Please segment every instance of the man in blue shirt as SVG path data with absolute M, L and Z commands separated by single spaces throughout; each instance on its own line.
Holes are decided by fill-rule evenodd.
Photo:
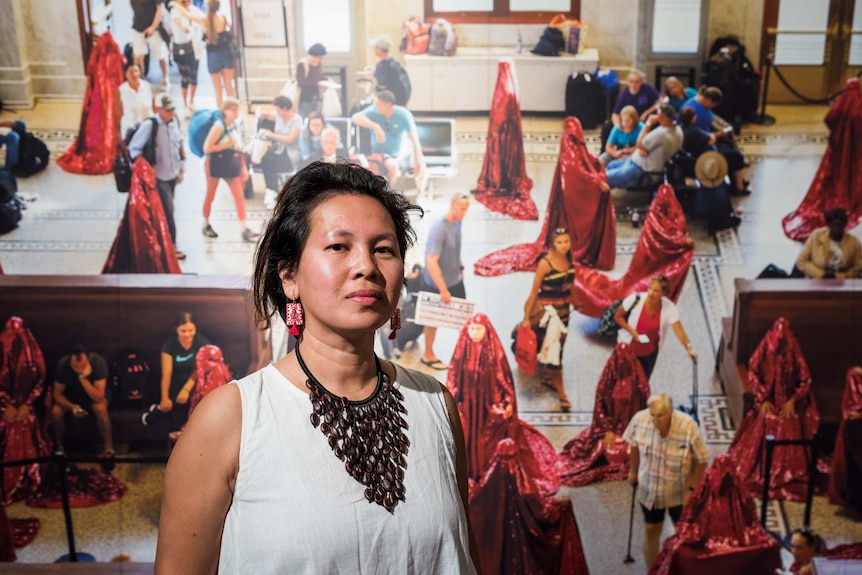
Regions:
M 425 172 L 424 158 L 418 134 L 412 113 L 404 107 L 395 104 L 395 97 L 390 91 L 385 90 L 377 94 L 376 102 L 352 116 L 352 123 L 373 131 L 372 153 L 383 155 L 387 180 L 394 185 L 401 173 L 412 169 L 419 195 L 424 194 Z M 412 145 L 412 150 L 405 149 L 404 142 L 405 134 Z
M 165 214 L 171 238 L 176 247 L 176 230 L 174 218 L 174 191 L 177 184 L 182 182 L 185 157 L 183 146 L 183 139 L 178 120 L 175 116 L 175 105 L 172 98 L 166 93 L 160 93 L 156 99 L 155 105 L 156 115 L 142 122 L 134 134 L 129 144 L 129 154 L 133 161 L 140 155 L 144 154 L 144 159 L 151 163 L 155 170 L 156 184 Z M 157 127 L 153 150 L 147 151 L 154 125 Z M 187 258 L 183 252 L 176 250 L 176 257 L 181 260 Z

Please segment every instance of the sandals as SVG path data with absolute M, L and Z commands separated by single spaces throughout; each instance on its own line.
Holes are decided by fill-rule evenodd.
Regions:
M 444 363 L 439 359 L 435 359 L 430 361 L 420 358 L 420 363 L 430 368 L 437 370 L 444 370 L 448 369 L 448 365 Z
M 560 399 L 560 407 L 561 411 L 567 413 L 571 411 L 571 404 L 568 398 L 564 397 Z

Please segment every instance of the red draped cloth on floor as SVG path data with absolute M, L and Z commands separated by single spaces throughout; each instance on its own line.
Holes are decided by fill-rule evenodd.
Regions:
M 650 575 L 669 575 L 673 574 L 724 575 L 730 573 L 771 574 L 782 565 L 779 544 L 760 523 L 755 504 L 731 457 L 726 454 L 718 455 L 706 473 L 700 485 L 685 505 L 674 535 L 665 541 L 661 552 L 650 570 Z
M 110 474 L 95 468 L 81 468 L 71 463 L 66 466 L 70 506 L 74 508 L 90 507 L 118 501 L 125 494 L 127 489 L 124 484 Z M 26 504 L 31 507 L 52 508 L 62 508 L 62 496 L 60 488 L 61 479 L 57 476 L 56 467 L 52 465 L 45 469 L 43 481 L 37 492 L 27 499 Z
M 40 526 L 40 520 L 37 518 L 21 519 L 8 519 L 4 506 L 0 505 L 0 562 L 15 562 L 17 558 L 15 548 L 25 547 L 33 540 L 38 533 Z
M 589 573 L 577 525 L 570 501 L 546 497 L 535 483 L 531 472 L 525 469 L 519 456 L 520 450 L 513 440 L 505 439 L 500 442 L 486 472 L 471 494 L 468 506 L 472 525 L 476 538 L 482 572 L 488 574 L 585 575 Z
M 760 343 L 750 359 L 748 367 L 748 384 L 754 395 L 754 407 L 745 415 L 728 451 L 737 463 L 737 473 L 746 479 L 746 485 L 753 493 L 762 494 L 764 480 L 763 470 L 765 453 L 764 442 L 766 435 L 773 434 L 777 440 L 810 439 L 818 430 L 820 418 L 811 392 L 811 376 L 797 340 L 791 332 L 788 320 L 779 318 Z M 809 449 L 804 446 L 779 446 L 773 452 L 769 497 L 773 499 L 804 501 L 807 492 Z M 780 411 L 790 399 L 794 402 L 792 415 L 782 416 Z M 772 405 L 762 414 L 761 408 L 767 402 Z
M 49 456 L 50 450 L 41 433 L 40 423 L 35 414 L 38 402 L 43 401 L 44 382 L 46 373 L 43 355 L 34 337 L 21 318 L 12 316 L 6 323 L 0 336 L 0 408 L 4 412 L 0 424 L 0 445 L 3 461 L 9 461 Z M 6 467 L 3 472 L 2 503 L 6 505 L 29 496 L 37 489 L 41 481 L 40 464 L 32 464 L 25 466 Z
M 585 266 L 608 270 L 614 268 L 616 244 L 614 207 L 609 194 L 601 191 L 600 182 L 607 180 L 601 162 L 587 150 L 581 125 L 575 117 L 567 117 L 564 122 L 559 156 L 553 179 L 548 206 L 541 233 L 534 243 L 515 245 L 485 256 L 475 263 L 474 270 L 477 275 L 495 276 L 518 271 L 534 271 L 539 257 L 545 253 L 552 244 L 555 229 L 564 228 L 568 230 L 572 243 L 572 259 Z
M 639 411 L 646 408 L 646 401 L 650 394 L 649 382 L 639 361 L 628 343 L 619 343 L 603 369 L 596 391 L 592 424 L 564 446 L 560 455 L 559 464 L 562 484 L 570 486 L 582 486 L 597 481 L 614 481 L 626 479 L 629 469 L 629 449 L 621 437 L 632 417 Z M 605 437 L 608 432 L 614 433 L 613 447 L 608 450 L 605 445 Z
M 478 201 L 493 211 L 503 213 L 520 220 L 538 220 L 538 209 L 529 194 L 534 182 L 527 176 L 516 73 L 513 64 L 510 60 L 504 59 L 498 63 L 498 76 L 490 112 L 486 151 L 482 168 L 476 188 L 471 191 Z
M 120 124 L 116 114 L 115 100 L 120 85 L 124 82 L 124 57 L 109 31 L 100 36 L 96 46 L 91 55 L 87 67 L 87 83 L 78 135 L 71 147 L 57 159 L 57 164 L 67 172 L 82 174 L 109 174 L 112 170 L 118 143 L 116 126 Z
M 830 502 L 862 515 L 862 452 L 862 368 L 855 367 L 848 370 L 842 405 L 842 417 L 837 436 L 831 462 L 830 482 L 828 492 Z M 856 487 L 851 489 L 851 484 Z
M 559 486 L 559 475 L 557 471 L 557 455 L 553 446 L 537 429 L 518 418 L 514 381 L 504 348 L 487 316 L 479 313 L 469 319 L 462 330 L 448 370 L 447 386 L 452 393 L 458 408 L 464 431 L 467 455 L 468 478 L 476 484 L 483 476 L 500 440 L 508 438 L 514 440 L 520 465 L 533 479 L 544 495 L 556 492 Z M 475 323 L 486 327 L 481 341 L 475 342 L 468 335 L 469 326 Z
M 580 314 L 599 318 L 607 307 L 635 292 L 647 292 L 651 276 L 661 274 L 668 278 L 670 285 L 669 298 L 676 302 L 679 297 L 694 254 L 694 244 L 688 235 L 685 215 L 670 185 L 664 184 L 659 187 L 656 197 L 652 202 L 645 218 L 641 235 L 629 268 L 621 278 L 612 281 L 606 274 L 577 265 L 573 295 L 572 299 L 580 304 Z
M 181 273 L 174 245 L 171 239 L 164 210 L 156 186 L 154 169 L 140 156 L 134 163 L 130 190 L 123 219 L 121 221 L 113 245 L 102 270 L 102 274 L 141 273 Z
M 845 90 L 834 102 L 825 118 L 825 122 L 830 131 L 827 149 L 806 195 L 799 207 L 783 219 L 784 233 L 791 239 L 803 242 L 818 228 L 826 226 L 822 211 L 839 207 L 844 208 L 848 214 L 848 229 L 855 227 L 862 221 L 862 128 L 862 95 L 858 77 L 847 81 Z

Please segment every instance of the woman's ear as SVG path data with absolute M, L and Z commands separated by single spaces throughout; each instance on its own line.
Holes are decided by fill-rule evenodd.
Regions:
M 295 300 L 299 298 L 298 289 L 295 277 L 296 276 L 296 272 L 285 267 L 279 271 L 279 275 L 284 293 L 288 299 Z

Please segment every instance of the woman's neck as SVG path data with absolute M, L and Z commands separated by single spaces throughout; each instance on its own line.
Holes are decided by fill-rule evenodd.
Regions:
M 373 348 L 374 332 L 357 343 L 345 341 L 329 342 L 305 333 L 297 345 L 308 372 L 324 387 L 334 395 L 348 398 L 354 401 L 366 399 L 374 390 L 378 377 L 376 358 Z M 286 357 L 287 363 L 284 367 L 292 374 L 291 382 L 305 390 L 305 381 L 308 377 L 294 354 Z

